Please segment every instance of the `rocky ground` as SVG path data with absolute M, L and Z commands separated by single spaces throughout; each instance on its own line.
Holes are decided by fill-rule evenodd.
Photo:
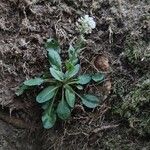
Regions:
M 150 88 L 150 41 L 150 2 L 146 0 L 78 0 L 74 1 L 64 0 L 0 0 L 0 150 L 32 150 L 37 149 L 41 150 L 56 149 L 87 149 L 91 150 L 96 149 L 116 149 L 146 150 L 150 149 L 150 143 L 149 138 L 150 133 L 149 102 L 150 98 L 149 94 Z M 59 39 L 62 50 L 62 57 L 65 57 L 69 42 L 74 38 L 77 38 L 76 23 L 77 19 L 86 14 L 93 16 L 97 24 L 96 29 L 89 35 L 86 36 L 87 44 L 80 57 L 80 58 L 86 69 L 97 56 L 103 56 L 109 63 L 110 68 L 104 72 L 107 74 L 107 82 L 103 83 L 102 87 L 96 87 L 96 89 L 90 89 L 98 94 L 101 93 L 105 95 L 105 99 L 101 105 L 93 111 L 88 111 L 80 105 L 77 105 L 70 119 L 66 123 L 59 122 L 52 130 L 43 130 L 41 123 L 41 109 L 35 101 L 37 90 L 34 90 L 25 94 L 20 97 L 15 97 L 15 92 L 20 84 L 26 79 L 42 74 L 47 68 L 46 52 L 44 45 L 47 39 L 51 37 Z

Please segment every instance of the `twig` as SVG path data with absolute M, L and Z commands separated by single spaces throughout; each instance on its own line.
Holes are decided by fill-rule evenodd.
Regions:
M 119 125 L 120 124 L 116 125 L 113 125 L 103 126 L 99 128 L 94 129 L 92 132 L 93 133 L 97 133 L 103 130 L 105 130 L 118 127 Z

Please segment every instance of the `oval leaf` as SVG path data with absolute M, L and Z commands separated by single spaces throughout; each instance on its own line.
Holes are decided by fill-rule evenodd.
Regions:
M 75 93 L 74 93 L 70 90 L 67 88 L 66 87 L 65 94 L 66 100 L 68 104 L 70 107 L 74 107 L 75 101 Z
M 61 100 L 57 107 L 57 110 L 56 110 L 59 118 L 63 120 L 65 120 L 70 117 L 71 112 L 67 104 L 64 100 Z
M 51 112 L 50 116 L 48 113 L 44 113 L 44 115 L 42 117 L 42 122 L 45 129 L 48 129 L 53 127 L 56 121 L 56 114 L 53 112 Z
M 104 80 L 104 76 L 105 77 L 103 73 L 99 72 L 95 74 L 92 76 L 92 79 L 96 82 L 98 82 Z
M 57 69 L 61 70 L 61 66 L 62 64 L 60 56 L 57 51 L 53 50 L 49 50 L 48 52 L 48 56 L 50 63 L 52 66 L 53 67 Z
M 76 65 L 72 68 L 72 70 L 66 72 L 66 77 L 69 78 L 73 77 L 74 76 L 78 73 L 80 69 L 80 65 L 78 64 Z
M 45 81 L 41 78 L 33 78 L 35 79 L 26 80 L 24 83 L 24 85 L 31 86 L 40 85 Z
M 15 93 L 18 97 L 19 96 L 22 94 L 23 94 L 23 92 L 27 89 L 29 89 L 29 86 L 22 84 L 19 88 Z
M 74 68 L 74 66 L 70 61 L 66 61 L 65 65 L 67 70 L 70 71 Z
M 55 68 L 50 68 L 50 72 L 53 77 L 57 80 L 62 81 L 64 78 L 64 73 L 60 71 L 53 69 Z
M 76 54 L 76 51 L 74 47 L 73 47 L 71 43 L 68 50 L 69 56 L 70 57 L 71 57 Z M 76 56 L 77 56 L 78 55 L 76 55 Z
M 48 50 L 46 51 L 56 50 L 54 51 L 60 52 L 60 47 L 58 41 L 52 38 L 48 39 L 45 45 L 45 48 Z
M 70 44 L 70 46 L 68 50 L 69 56 L 69 60 L 73 65 L 77 64 L 78 60 L 78 57 L 76 56 L 78 56 L 75 48 Z
M 78 84 L 84 85 L 85 84 L 89 83 L 91 79 L 91 76 L 87 74 L 85 74 L 78 77 Z
M 37 95 L 36 100 L 38 103 L 43 103 L 49 100 L 54 96 L 55 92 L 58 87 L 52 86 L 50 86 L 48 87 L 43 90 Z
M 77 89 L 82 90 L 83 90 L 83 86 L 79 85 L 76 85 Z
M 98 98 L 96 96 L 89 94 L 87 94 L 82 97 L 82 102 L 86 107 L 90 108 L 94 108 L 98 106 L 100 102 Z

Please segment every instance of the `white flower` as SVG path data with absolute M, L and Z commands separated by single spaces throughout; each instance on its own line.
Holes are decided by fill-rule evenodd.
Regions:
M 81 33 L 83 33 L 88 34 L 92 32 L 92 28 L 93 30 L 96 26 L 96 23 L 92 17 L 89 17 L 89 15 L 85 15 L 85 16 L 78 19 L 77 25 Z
M 93 29 L 96 27 L 96 24 L 93 18 L 88 16 L 89 15 L 85 15 L 84 18 L 86 23 Z

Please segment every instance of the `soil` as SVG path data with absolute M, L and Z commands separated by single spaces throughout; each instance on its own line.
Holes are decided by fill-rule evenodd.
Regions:
M 127 78 L 129 87 L 136 83 L 138 79 L 148 72 L 149 64 L 149 60 L 142 65 L 145 70 L 140 69 L 136 70 L 134 65 L 130 63 L 124 54 L 126 38 L 130 35 L 149 41 L 150 29 L 149 20 L 146 20 L 150 14 L 150 5 L 148 0 L 85 0 L 78 0 L 74 1 L 64 0 L 4 0 L 0 0 L 0 150 L 28 150 L 69 149 L 87 149 L 91 150 L 96 149 L 125 149 L 124 144 L 129 149 L 143 149 L 148 150 L 150 147 L 149 141 L 144 139 L 138 138 L 134 135 L 131 136 L 128 132 L 129 129 L 123 121 L 109 116 L 112 104 L 112 100 L 114 99 L 113 86 L 118 79 L 123 78 Z M 43 130 L 41 123 L 41 109 L 35 101 L 35 97 L 38 89 L 27 93 L 20 97 L 16 97 L 15 92 L 20 84 L 25 80 L 41 74 L 47 70 L 46 50 L 44 49 L 44 45 L 47 39 L 51 37 L 59 39 L 62 51 L 62 57 L 65 57 L 66 51 L 72 39 L 78 36 L 76 29 L 75 23 L 79 17 L 87 14 L 95 18 L 97 25 L 91 35 L 87 35 L 87 44 L 80 57 L 84 67 L 88 68 L 89 64 L 99 55 L 106 59 L 104 70 L 108 77 L 108 81 L 108 88 L 101 90 L 102 86 L 92 90 L 99 94 L 102 90 L 105 95 L 105 99 L 99 108 L 92 111 L 87 110 L 78 104 L 72 114 L 72 118 L 65 123 L 59 122 L 53 129 L 47 130 Z M 110 136 L 115 135 L 115 140 Z M 110 67 L 108 69 L 108 62 Z

